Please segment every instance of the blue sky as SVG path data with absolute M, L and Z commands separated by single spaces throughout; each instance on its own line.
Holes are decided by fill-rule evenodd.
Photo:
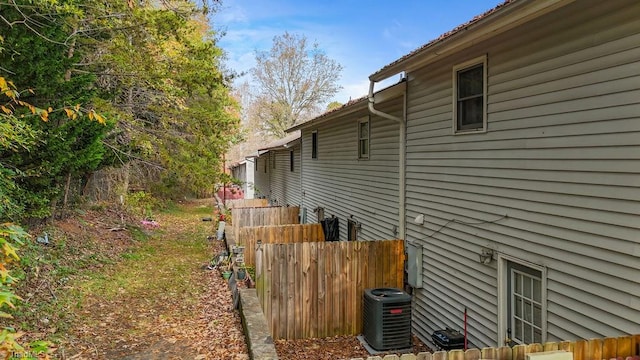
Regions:
M 342 103 L 366 95 L 369 85 L 368 76 L 388 64 L 444 33 L 503 2 L 503 0 L 400 0 L 396 1 L 314 0 L 223 0 L 221 8 L 211 19 L 215 30 L 227 32 L 218 44 L 228 53 L 227 67 L 239 72 L 247 71 L 254 66 L 255 50 L 269 50 L 274 36 L 287 32 L 305 35 L 311 41 L 316 41 L 329 57 L 340 63 L 344 68 L 340 82 L 343 88 L 333 99 Z

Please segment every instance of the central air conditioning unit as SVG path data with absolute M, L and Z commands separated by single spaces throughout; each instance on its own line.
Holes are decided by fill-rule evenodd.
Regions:
M 363 335 L 366 342 L 374 349 L 380 351 L 403 349 L 412 347 L 411 330 L 411 296 L 402 290 L 395 288 L 377 288 L 375 289 L 365 289 L 363 303 Z

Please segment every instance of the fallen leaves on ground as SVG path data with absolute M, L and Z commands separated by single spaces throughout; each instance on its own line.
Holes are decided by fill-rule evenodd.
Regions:
M 233 299 L 226 281 L 215 271 L 205 270 L 206 265 L 223 247 L 222 242 L 206 240 L 212 231 L 212 222 L 202 222 L 203 214 L 211 214 L 211 207 L 202 203 L 188 203 L 176 210 L 158 215 L 156 220 L 160 225 L 147 240 L 136 242 L 128 241 L 126 247 L 115 250 L 113 237 L 122 236 L 129 231 L 107 231 L 113 227 L 106 218 L 100 219 L 99 245 L 92 248 L 97 257 L 112 251 L 118 254 L 113 262 L 101 268 L 91 269 L 70 280 L 66 286 L 54 289 L 60 297 L 69 296 L 74 299 L 65 303 L 60 310 L 67 313 L 68 327 L 57 334 L 63 338 L 55 355 L 61 359 L 140 359 L 203 359 L 248 359 L 248 353 L 238 312 L 233 309 Z M 59 229 L 71 236 L 89 237 L 97 235 L 82 230 L 88 227 L 86 219 L 79 219 L 80 228 L 73 220 L 67 220 Z
M 321 339 L 283 340 L 276 340 L 275 344 L 278 355 L 280 359 L 312 360 L 347 360 L 355 358 L 365 358 L 372 356 L 365 348 L 355 336 L 337 336 Z M 412 340 L 413 344 L 412 354 L 417 354 L 420 352 L 432 352 L 421 340 L 413 336 Z M 383 357 L 389 354 L 400 354 L 393 352 L 386 352 L 375 356 Z

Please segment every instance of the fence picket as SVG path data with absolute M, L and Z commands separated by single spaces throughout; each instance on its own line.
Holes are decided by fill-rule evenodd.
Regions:
M 367 273 L 368 269 L 365 259 L 364 260 L 363 242 L 354 242 L 354 255 L 353 259 L 354 275 L 354 305 L 355 309 L 354 318 L 354 333 L 358 334 L 362 333 L 362 320 L 363 298 L 364 285 L 363 280 L 363 274 Z
M 589 345 L 587 341 L 585 340 L 579 340 L 574 343 L 574 359 L 590 359 L 592 358 L 588 357 L 589 351 Z
M 452 350 L 448 352 L 448 360 L 464 360 L 464 351 L 462 350 Z
M 512 348 L 512 360 L 525 360 L 526 346 L 527 345 L 517 345 Z
M 468 349 L 465 353 L 464 359 L 467 360 L 477 360 L 481 359 L 481 351 L 478 349 Z
M 624 337 L 619 337 L 617 340 L 617 357 L 620 357 L 625 358 L 633 355 L 632 350 L 632 337 L 630 336 L 622 336 Z
M 269 247 L 267 248 L 263 246 L 263 261 L 265 265 L 265 270 L 263 278 L 264 286 L 264 297 L 266 302 L 262 306 L 267 320 L 269 321 L 272 335 L 274 332 L 274 325 L 271 325 L 272 320 L 278 318 L 277 310 L 274 315 L 274 310 L 273 301 L 278 298 L 273 292 L 273 282 L 275 277 L 273 260 L 274 256 L 274 247 Z
M 309 290 L 308 288 L 311 303 L 309 315 L 309 321 L 311 326 L 310 331 L 308 336 L 312 338 L 318 337 L 318 320 L 317 322 L 319 312 L 318 297 L 319 288 L 318 283 L 318 243 L 309 243 L 307 247 L 303 245 L 304 248 L 308 248 L 310 253 L 309 274 Z
M 603 344 L 603 340 L 601 339 L 590 339 L 588 342 L 588 360 L 600 360 L 604 358 L 602 356 L 603 354 L 602 348 Z
M 318 243 L 316 256 L 318 271 L 317 270 L 318 288 L 318 337 L 322 338 L 327 337 L 327 320 L 328 314 L 326 310 L 329 306 L 326 304 L 327 300 L 326 292 L 327 274 L 327 263 L 324 259 L 325 248 L 328 243 Z M 323 259 L 320 258 L 320 254 L 323 254 Z
M 618 351 L 618 346 L 617 348 L 618 340 L 615 338 L 605 338 L 602 344 L 602 359 L 610 359 L 615 358 L 619 355 L 617 355 Z
M 503 346 L 497 349 L 497 360 L 511 360 L 515 357 L 513 357 L 513 352 L 511 348 L 507 346 Z
M 484 359 L 498 359 L 497 350 L 496 348 L 490 347 L 486 347 L 481 349 L 481 358 Z
M 331 247 L 332 252 L 331 275 L 331 282 L 332 286 L 328 289 L 331 293 L 332 305 L 331 314 L 333 315 L 332 318 L 331 333 L 333 334 L 340 333 L 342 309 L 341 304 L 342 290 L 340 282 L 341 259 L 342 245 L 345 243 L 338 242 L 338 247 Z
M 278 331 L 275 332 L 277 338 L 283 338 L 287 336 L 286 328 L 288 316 L 287 309 L 287 289 L 286 285 L 287 281 L 287 268 L 285 248 L 282 244 L 275 244 L 276 254 L 274 258 L 275 266 L 278 270 L 278 276 L 274 279 L 277 286 L 273 292 L 277 297 L 273 300 L 275 305 L 277 305 L 279 317 L 277 321 L 277 325 Z

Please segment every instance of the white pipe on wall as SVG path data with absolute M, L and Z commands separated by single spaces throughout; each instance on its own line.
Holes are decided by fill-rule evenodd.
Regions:
M 400 127 L 399 132 L 399 198 L 398 203 L 399 219 L 399 225 L 398 238 L 405 240 L 406 225 L 405 227 L 405 216 L 406 212 L 405 205 L 405 179 L 406 175 L 405 166 L 405 162 L 406 124 L 407 107 L 406 104 L 407 99 L 406 92 L 406 88 L 403 97 L 403 116 L 399 117 L 380 111 L 374 108 L 375 102 L 374 89 L 375 81 L 370 80 L 370 84 L 368 98 L 368 107 L 371 114 L 392 120 L 398 122 Z

